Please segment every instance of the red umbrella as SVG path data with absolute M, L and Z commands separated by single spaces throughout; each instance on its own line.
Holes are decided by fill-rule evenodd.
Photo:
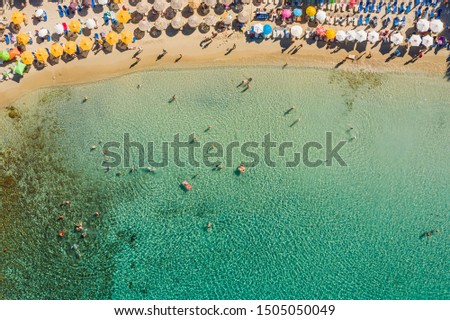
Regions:
M 325 28 L 322 26 L 318 26 L 316 29 L 316 34 L 319 36 L 325 36 L 326 32 Z

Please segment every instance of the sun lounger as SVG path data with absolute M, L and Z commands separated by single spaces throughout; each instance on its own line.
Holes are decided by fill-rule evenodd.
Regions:
M 400 5 L 399 10 L 398 8 L 398 13 L 401 14 L 405 11 L 405 5 L 403 1 Z
M 48 54 L 50 55 L 51 54 L 49 49 L 47 48 L 45 48 Z
M 358 7 L 358 12 L 359 12 L 363 11 L 363 3 L 361 0 Z
M 396 0 L 393 4 L 392 9 L 392 13 L 396 14 L 398 10 L 397 3 L 397 2 Z
M 386 7 L 386 13 L 390 13 L 391 11 L 391 6 L 389 2 Z
M 66 23 L 64 21 L 62 24 L 64 30 L 64 34 L 67 35 L 68 33 L 68 28 Z
M 419 8 L 416 13 L 416 18 L 419 18 L 420 17 L 422 13 L 420 8 Z
M 269 17 L 268 13 L 258 13 L 255 15 L 255 19 L 258 20 L 267 20 Z
M 358 17 L 358 21 L 357 25 L 360 26 L 363 24 L 363 15 L 360 15 L 359 19 Z
M 51 36 L 49 35 L 47 35 L 46 39 L 47 41 L 51 41 Z
M 417 6 L 422 2 L 420 0 L 415 0 L 415 6 Z
M 370 14 L 368 14 L 365 19 L 365 25 L 369 25 L 370 23 Z
M 399 18 L 397 17 L 395 17 L 393 23 L 393 27 L 398 27 L 399 25 Z
M 9 36 L 6 34 L 4 35 L 5 41 L 5 42 L 8 46 L 9 45 L 11 41 L 10 40 Z
M 369 9 L 370 4 L 369 0 L 364 7 L 364 13 L 367 13 Z
M 434 10 L 431 10 L 429 14 L 429 18 L 430 20 L 434 18 L 434 14 L 435 14 Z
M 63 6 L 66 17 L 69 17 L 70 16 L 70 12 L 68 7 L 65 5 Z
M 58 10 L 60 17 L 64 17 L 64 13 L 63 9 L 61 5 L 58 5 Z
M 380 13 L 383 5 L 383 2 L 380 2 L 377 7 L 376 12 L 379 13 Z
M 439 8 L 437 11 L 437 13 L 435 19 L 440 19 L 441 17 L 442 8 Z
M 92 0 L 91 3 L 93 9 L 96 5 L 95 0 Z
M 101 38 L 99 36 L 98 33 L 95 33 L 94 36 L 95 39 L 98 40 Z
M 405 14 L 409 14 L 411 10 L 411 6 L 412 4 L 413 3 L 409 2 L 405 9 Z
M 401 27 L 405 27 L 406 25 L 406 16 L 403 16 L 403 17 L 401 21 Z
M 103 16 L 104 22 L 105 25 L 109 25 L 109 19 L 110 21 L 108 13 L 105 12 Z
M 369 5 L 369 11 L 370 13 L 374 13 L 375 9 L 375 3 L 373 3 Z
M 43 14 L 43 21 L 46 22 L 47 22 L 48 19 L 46 11 L 44 9 Z

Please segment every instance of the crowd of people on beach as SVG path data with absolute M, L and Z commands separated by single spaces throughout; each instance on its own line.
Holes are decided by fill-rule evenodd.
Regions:
M 382 54 L 391 53 L 386 61 L 409 54 L 413 62 L 432 50 L 450 49 L 448 38 L 449 30 L 444 18 L 449 16 L 448 0 L 416 0 L 409 2 L 385 1 L 368 1 L 344 0 L 340 2 L 319 0 L 312 4 L 311 0 L 304 3 L 297 1 L 274 2 L 256 1 L 256 11 L 252 11 L 246 0 L 241 1 L 223 0 L 173 0 L 169 3 L 164 0 L 155 0 L 152 5 L 144 1 L 128 5 L 119 0 L 75 0 L 67 4 L 48 4 L 36 9 L 30 18 L 22 10 L 10 10 L 10 17 L 4 16 L 0 26 L 0 63 L 6 66 L 2 76 L 4 81 L 16 75 L 23 76 L 33 65 L 37 70 L 56 63 L 61 59 L 67 62 L 78 57 L 86 57 L 92 51 L 96 54 L 102 51 L 122 50 L 139 50 L 133 57 L 136 65 L 141 59 L 142 46 L 137 45 L 147 33 L 157 38 L 168 29 L 177 30 L 196 29 L 205 34 L 211 32 L 200 44 L 205 50 L 220 33 L 226 30 L 245 33 L 248 41 L 257 41 L 287 39 L 288 45 L 284 44 L 283 52 L 290 48 L 289 54 L 297 53 L 303 45 L 326 42 L 326 49 L 333 49 L 333 54 L 342 49 L 355 50 L 369 58 L 373 55 L 365 50 L 367 43 L 373 43 L 372 50 L 378 43 Z M 53 30 L 49 29 L 49 18 L 57 13 L 60 18 L 52 19 Z M 229 54 L 236 49 L 236 43 L 225 53 Z M 34 32 L 28 30 L 32 19 Z M 300 46 L 294 43 L 301 38 Z M 165 51 L 158 58 L 164 57 Z

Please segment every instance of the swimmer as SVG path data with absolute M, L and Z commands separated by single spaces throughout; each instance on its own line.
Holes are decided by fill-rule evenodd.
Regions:
M 212 223 L 208 222 L 206 226 L 207 227 L 207 231 L 210 232 L 212 231 Z
M 59 215 L 61 216 L 58 216 L 57 220 L 59 221 L 60 220 L 64 220 L 64 216 L 63 215 Z
M 82 103 L 83 101 L 83 103 L 87 102 L 88 98 L 89 100 L 88 96 L 84 96 L 83 99 Z
M 137 89 L 140 89 L 141 88 L 141 84 L 138 84 L 137 87 Z
M 91 151 L 95 150 L 97 147 L 96 145 L 92 145 L 90 148 Z
M 123 171 L 119 170 L 116 174 L 116 176 L 119 176 L 123 174 Z
M 75 225 L 76 232 L 77 230 L 78 232 L 83 230 L 83 225 L 81 221 L 79 223 Z
M 97 210 L 95 213 L 94 211 L 94 215 L 98 217 L 100 214 Z
M 86 232 L 82 233 L 81 236 L 82 238 L 86 238 L 87 234 Z
M 135 169 L 134 163 L 131 168 L 131 171 L 129 172 L 134 173 Z

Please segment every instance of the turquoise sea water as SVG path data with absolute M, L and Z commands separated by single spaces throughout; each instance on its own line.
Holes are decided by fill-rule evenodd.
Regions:
M 309 69 L 249 68 L 151 71 L 87 85 L 43 90 L 29 94 L 14 104 L 16 110 L 0 110 L 1 158 L 5 169 L 0 171 L 2 232 L 0 246 L 9 250 L 0 254 L 0 299 L 449 299 L 450 231 L 450 84 L 439 77 Z M 276 158 L 276 168 L 261 163 L 239 176 L 233 171 L 245 158 L 236 154 L 230 167 L 217 171 L 203 165 L 179 167 L 169 158 L 169 165 L 152 173 L 140 168 L 133 173 L 122 167 L 106 172 L 102 169 L 102 145 L 109 141 L 123 141 L 124 132 L 140 143 L 170 141 L 177 132 L 184 140 L 193 132 L 200 142 L 215 141 L 224 145 L 232 141 L 261 141 L 268 132 L 277 142 L 292 141 L 299 152 L 304 142 L 315 141 L 325 145 L 325 132 L 332 132 L 334 142 L 347 141 L 340 153 L 347 165 L 285 168 L 282 158 Z M 235 87 L 246 77 L 253 77 L 250 90 Z M 81 220 L 88 236 L 83 239 L 73 226 Z M 179 186 L 185 178 L 192 184 L 194 190 L 185 193 Z M 315 150 L 310 158 L 326 159 L 324 150 Z M 59 207 L 64 199 L 71 199 L 71 207 Z M 82 257 L 78 259 L 72 244 L 78 244 Z M 138 155 L 135 149 L 130 157 L 137 166 Z M 297 110 L 285 115 L 285 111 L 293 104 Z M 428 238 L 423 232 L 440 229 Z M 62 239 L 57 235 L 62 229 L 67 233 Z M 90 96 L 86 103 L 81 102 L 83 96 Z M 168 102 L 175 93 L 176 101 Z

